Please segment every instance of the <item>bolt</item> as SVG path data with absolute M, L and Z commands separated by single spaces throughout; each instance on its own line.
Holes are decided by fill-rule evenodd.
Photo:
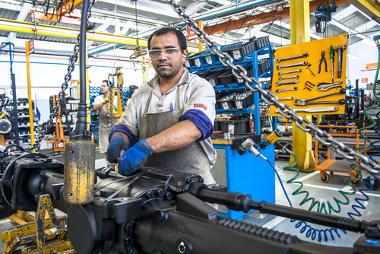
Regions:
M 129 231 L 130 230 L 132 229 L 132 225 L 128 223 L 129 224 L 125 224 L 124 227 L 124 229 Z
M 180 180 L 178 183 L 178 186 L 181 186 L 182 184 L 182 182 Z
M 164 198 L 165 193 L 164 192 L 161 188 L 158 192 L 158 196 L 162 198 L 163 196 Z
M 178 249 L 180 253 L 185 253 L 186 251 L 186 247 L 184 242 L 183 241 L 179 244 Z
M 73 194 L 71 193 L 66 194 L 69 196 L 73 196 Z
M 131 238 L 127 237 L 124 241 L 124 244 L 127 245 L 131 244 Z
M 151 191 L 146 192 L 146 196 L 148 199 L 152 199 L 154 196 L 154 191 L 150 190 Z
M 166 197 L 167 200 L 171 200 L 172 198 L 172 194 L 169 192 L 167 192 L 165 197 Z

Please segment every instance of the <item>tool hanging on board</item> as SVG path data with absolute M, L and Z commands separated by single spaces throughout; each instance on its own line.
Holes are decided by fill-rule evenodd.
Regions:
M 292 87 L 294 88 L 281 89 L 277 89 L 276 92 L 277 93 L 288 91 L 295 91 L 299 88 L 295 87 Z
M 309 63 L 306 69 L 310 69 L 309 70 L 314 77 L 315 75 L 310 68 L 312 65 L 310 64 Z
M 307 90 L 311 91 L 315 86 L 315 85 L 308 81 L 307 82 L 306 80 L 305 85 L 303 90 L 307 89 Z
M 338 94 L 345 94 L 346 90 L 345 89 L 341 89 L 340 91 L 316 97 L 305 100 L 301 99 L 295 99 L 294 105 L 301 106 L 305 106 L 309 104 L 326 104 L 335 103 L 344 104 L 345 102 L 345 100 L 343 99 L 336 102 L 328 102 L 324 101 L 318 102 L 310 102 L 318 99 L 327 97 Z
M 329 71 L 327 69 L 327 62 L 325 56 L 325 51 L 322 51 L 321 54 L 321 59 L 318 61 L 320 61 L 319 65 L 319 69 L 318 74 L 320 74 L 322 65 L 323 62 L 325 66 L 325 72 Z
M 276 82 L 276 86 L 289 85 L 293 84 L 297 84 L 299 81 L 297 79 L 293 79 L 295 80 L 281 82 L 277 81 Z
M 283 75 L 288 74 L 299 72 L 302 72 L 302 69 L 296 69 L 298 70 L 294 70 L 285 72 L 279 72 L 278 74 L 279 76 Z
M 323 82 L 318 84 L 317 86 L 317 90 L 320 91 L 327 91 L 334 88 L 342 88 L 341 84 L 344 82 L 341 81 L 339 82 L 331 83 L 327 83 Z
M 305 54 L 294 56 L 289 57 L 285 58 L 279 58 L 277 59 L 277 63 L 281 62 L 282 61 L 290 60 L 300 58 L 304 58 L 308 56 L 308 53 Z
M 338 52 L 338 60 L 337 77 L 340 78 L 341 78 L 342 69 L 343 57 L 343 50 L 344 50 L 348 47 L 345 45 L 340 45 L 342 46 L 337 46 L 333 49 Z
M 306 62 L 301 62 L 293 64 L 285 65 L 281 66 L 279 65 L 278 64 L 276 68 L 278 69 L 276 70 L 280 70 L 282 68 L 286 68 L 298 66 L 305 66 L 309 63 L 305 61 Z
M 331 44 L 330 49 L 331 66 L 332 78 L 332 82 L 334 82 L 334 63 L 335 53 L 334 48 Z
M 283 97 L 285 98 L 281 98 L 277 99 L 280 101 L 287 100 L 294 100 L 294 97 Z
M 339 110 L 339 107 L 309 107 L 311 108 L 299 109 L 295 109 L 296 112 L 304 112 L 308 113 L 325 112 L 334 112 Z
M 281 80 L 290 79 L 298 79 L 299 77 L 299 75 L 294 75 L 296 76 L 281 77 L 279 77 L 280 82 Z

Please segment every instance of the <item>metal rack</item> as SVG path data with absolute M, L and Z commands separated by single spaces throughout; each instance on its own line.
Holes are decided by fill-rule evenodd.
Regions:
M 272 79 L 273 68 L 274 66 L 272 50 L 272 44 L 270 44 L 249 54 L 234 61 L 235 64 L 239 64 L 248 68 L 252 67 L 252 71 L 250 75 L 257 79 L 266 78 Z M 199 65 L 188 66 L 189 72 L 198 74 L 210 70 L 222 69 L 226 67 L 208 51 L 210 50 L 207 50 L 192 56 L 188 57 Z M 255 117 L 255 132 L 257 135 L 261 134 L 260 113 L 260 106 L 259 104 L 261 100 L 260 96 L 258 92 L 254 92 L 254 103 L 241 109 L 236 108 L 227 110 L 221 109 L 216 109 L 216 114 L 252 113 Z M 239 83 L 232 83 L 227 86 L 221 85 L 216 85 L 214 89 L 216 93 L 221 92 L 239 90 L 246 91 L 247 87 L 243 84 Z M 259 57 L 268 54 L 269 63 L 270 67 L 269 70 L 259 74 Z M 231 47 L 235 47 L 241 44 L 241 43 L 221 47 L 223 51 Z M 275 117 L 272 124 L 274 129 L 276 127 L 276 121 Z

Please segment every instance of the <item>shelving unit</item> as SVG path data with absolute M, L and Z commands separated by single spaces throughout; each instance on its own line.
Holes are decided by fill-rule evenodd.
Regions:
M 18 121 L 19 137 L 20 145 L 24 147 L 28 147 L 31 143 L 30 127 L 29 114 L 29 106 L 28 99 L 26 98 L 18 98 L 17 101 L 17 117 Z M 35 126 L 39 123 L 36 121 L 33 122 Z M 36 137 L 37 134 L 35 130 L 34 136 Z M 32 105 L 33 109 L 34 112 L 34 105 Z M 14 128 L 12 128 L 12 133 L 14 130 Z
M 272 71 L 274 65 L 272 51 L 272 44 L 265 46 L 242 57 L 238 58 L 238 60 L 234 60 L 235 65 L 239 64 L 248 69 L 248 74 L 258 80 L 262 78 L 272 78 Z M 208 49 L 195 55 L 190 56 L 188 60 L 192 60 L 194 64 L 198 62 L 198 65 L 193 65 L 189 67 L 189 71 L 207 79 L 207 75 L 205 76 L 209 71 L 213 70 L 214 72 L 220 70 L 228 71 L 223 64 L 210 53 Z M 259 104 L 261 100 L 260 96 L 258 92 L 253 92 L 253 103 L 246 107 L 240 109 L 236 108 L 228 108 L 230 109 L 216 107 L 216 114 L 231 114 L 252 113 L 255 117 L 255 132 L 258 136 L 261 134 L 260 111 L 260 106 Z M 239 79 L 235 79 L 236 82 L 230 83 L 226 85 L 220 85 L 215 83 L 212 79 L 210 83 L 215 84 L 214 89 L 218 99 L 218 93 L 235 91 L 238 92 L 240 91 L 244 93 L 249 91 L 243 81 Z M 263 56 L 268 55 L 269 68 L 262 71 L 262 68 L 259 57 Z M 240 43 L 238 44 L 234 44 L 222 47 L 222 50 L 232 51 L 243 45 Z M 273 123 L 273 128 L 276 129 L 276 120 Z M 216 77 L 221 75 L 214 75 Z M 213 79 L 214 77 L 209 78 Z M 192 64 L 188 62 L 188 64 Z

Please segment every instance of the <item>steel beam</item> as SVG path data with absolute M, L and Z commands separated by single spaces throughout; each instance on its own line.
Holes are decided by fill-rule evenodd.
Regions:
M 370 17 L 380 23 L 380 7 L 372 0 L 346 0 L 350 3 L 354 5 L 359 9 L 365 13 Z
M 290 0 L 290 18 L 291 44 L 294 45 L 310 41 L 310 6 L 308 0 Z M 298 128 L 294 122 L 292 126 L 293 132 L 293 151 L 297 159 L 297 163 L 294 167 L 302 172 L 309 172 L 314 171 L 315 165 L 314 154 L 312 148 L 312 136 Z M 295 160 L 292 155 L 289 162 L 289 166 L 290 165 L 294 164 Z M 305 118 L 311 121 L 311 116 L 305 116 Z

